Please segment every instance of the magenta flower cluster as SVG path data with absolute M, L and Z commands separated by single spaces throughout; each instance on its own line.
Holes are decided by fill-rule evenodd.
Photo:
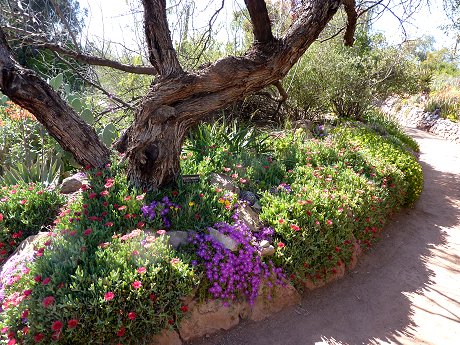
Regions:
M 166 195 L 161 201 L 152 201 L 151 205 L 146 205 L 141 208 L 141 210 L 144 216 L 153 220 L 159 216 L 165 228 L 171 228 L 171 223 L 168 217 L 168 213 L 173 209 L 179 209 L 182 207 L 179 205 L 177 205 L 170 201 Z
M 251 243 L 255 240 L 248 228 L 242 221 L 236 221 L 234 225 L 226 223 L 218 223 L 214 225 L 214 229 L 231 238 L 237 245 L 236 251 L 232 251 L 223 246 L 220 242 L 210 235 L 206 234 L 196 234 L 194 238 L 193 242 L 197 247 L 197 255 L 202 262 L 207 279 L 211 285 L 208 291 L 213 298 L 220 299 L 227 301 L 233 301 L 243 297 L 251 304 L 253 304 L 258 295 L 262 280 L 266 280 L 268 288 L 275 284 L 284 285 L 285 278 L 280 268 L 276 268 L 272 262 L 265 263 L 260 256 L 258 246 Z M 273 234 L 267 228 L 266 235 Z

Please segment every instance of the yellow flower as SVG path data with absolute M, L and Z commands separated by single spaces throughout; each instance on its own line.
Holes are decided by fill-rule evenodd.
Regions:
M 196 203 L 193 202 L 189 202 L 189 206 L 191 207 Z

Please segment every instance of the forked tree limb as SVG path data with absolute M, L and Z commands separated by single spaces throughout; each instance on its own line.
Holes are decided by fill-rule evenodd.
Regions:
M 344 41 L 346 46 L 352 46 L 354 42 L 354 36 L 356 29 L 358 17 L 358 14 L 356 8 L 356 1 L 354 0 L 343 0 L 344 7 L 347 17 L 347 24 L 344 36 Z
M 268 43 L 274 40 L 273 34 L 272 33 L 271 24 L 267 9 L 266 4 L 264 0 L 245 0 L 246 6 L 249 12 L 253 28 L 254 37 L 256 42 L 263 44 Z
M 162 77 L 167 77 L 181 74 L 183 71 L 178 59 L 176 52 L 173 46 L 170 32 L 167 20 L 166 7 L 166 0 L 142 0 L 144 8 L 144 21 L 145 31 L 149 54 L 149 59 L 151 63 Z

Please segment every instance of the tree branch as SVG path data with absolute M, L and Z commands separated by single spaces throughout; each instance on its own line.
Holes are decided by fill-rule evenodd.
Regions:
M 245 0 L 245 3 L 250 15 L 251 21 L 253 26 L 253 30 L 255 41 L 262 44 L 272 42 L 274 39 L 271 28 L 271 24 L 267 9 L 266 4 L 264 0 Z
M 356 28 L 358 16 L 358 14 L 356 10 L 356 4 L 355 0 L 343 0 L 344 8 L 347 15 L 347 23 L 346 30 L 344 36 L 344 41 L 346 46 L 352 46 L 354 42 L 354 36 Z
M 22 67 L 16 62 L 12 56 L 3 31 L 0 26 L 0 90 L 15 103 L 31 112 L 64 149 L 72 153 L 77 162 L 83 165 L 90 165 L 96 167 L 103 167 L 109 160 L 110 152 L 100 140 L 95 132 L 54 90 L 33 71 Z
M 183 71 L 177 57 L 176 51 L 173 47 L 167 20 L 166 11 L 166 0 L 142 0 L 144 8 L 144 19 L 145 31 L 149 54 L 149 60 L 159 73 L 163 77 L 173 76 L 181 74 Z
M 79 53 L 69 49 L 67 49 L 58 44 L 47 42 L 33 38 L 22 38 L 22 40 L 30 45 L 47 49 L 54 52 L 70 57 L 80 62 L 91 65 L 107 67 L 135 74 L 152 75 L 157 75 L 157 70 L 153 67 L 129 65 L 120 63 L 109 59 L 97 57 L 90 55 Z M 12 27 L 4 27 L 5 30 L 26 33 L 24 30 Z

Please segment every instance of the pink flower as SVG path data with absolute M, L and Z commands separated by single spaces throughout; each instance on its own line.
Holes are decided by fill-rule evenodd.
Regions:
M 105 292 L 104 298 L 107 302 L 108 301 L 112 300 L 115 296 L 116 295 L 112 292 L 107 292 L 106 294 Z
M 97 195 L 96 193 L 90 193 L 88 196 L 89 199 L 93 199 L 98 196 Z
M 52 330 L 55 331 L 60 331 L 63 327 L 63 323 L 60 321 L 58 320 L 54 322 L 53 323 L 51 327 Z
M 166 231 L 162 229 L 158 230 L 157 233 L 158 235 L 162 235 L 166 234 Z
M 50 283 L 51 282 L 51 278 L 49 277 L 48 277 L 46 278 L 42 281 L 43 286 L 44 285 L 46 285 Z
M 43 341 L 44 336 L 45 338 L 44 334 L 40 333 L 37 333 L 34 337 L 34 341 L 38 343 L 39 341 L 40 343 L 42 339 Z
M 134 281 L 132 284 L 132 285 L 134 289 L 138 289 L 142 287 L 142 282 L 140 281 Z
M 73 329 L 71 328 L 75 328 L 78 324 L 78 320 L 76 319 L 72 319 L 68 321 L 68 328 Z
M 135 256 L 139 255 L 139 251 L 138 250 L 134 250 L 132 253 L 133 256 Z
M 329 218 L 326 222 L 327 225 L 332 225 L 333 224 L 332 220 L 329 220 Z
M 101 194 L 99 195 L 104 196 L 106 196 L 110 193 L 106 190 L 103 191 L 99 193 Z
M 128 317 L 130 320 L 134 320 L 136 317 L 137 316 L 135 312 L 130 312 L 128 313 Z
M 42 278 L 40 275 L 37 275 L 32 279 L 36 282 L 41 282 Z
M 127 196 L 123 199 L 126 201 L 132 200 L 131 199 L 132 197 L 131 196 Z
M 90 228 L 86 229 L 83 233 L 86 237 L 87 236 L 91 234 L 92 233 L 92 229 Z
M 4 217 L 2 213 L 0 213 L 0 222 L 3 221 Z
M 181 260 L 178 258 L 173 258 L 169 261 L 172 262 L 170 263 L 174 265 L 179 263 Z
M 23 291 L 24 296 L 30 296 L 33 290 L 32 289 L 28 289 Z
M 22 205 L 23 205 L 28 201 L 24 199 L 23 199 L 18 202 Z
M 42 305 L 46 308 L 53 304 L 54 304 L 55 300 L 56 299 L 52 296 L 48 296 L 44 298 L 42 302 Z
M 112 222 L 107 222 L 106 221 L 105 226 L 110 227 L 111 227 L 115 224 Z
M 139 201 L 144 199 L 144 195 L 138 195 L 137 197 L 136 195 L 136 200 L 140 200 Z
M 278 220 L 280 224 L 282 224 L 286 221 L 285 220 L 281 218 L 281 219 Z
M 147 270 L 146 267 L 140 267 L 137 269 L 137 273 L 142 274 L 146 273 Z

